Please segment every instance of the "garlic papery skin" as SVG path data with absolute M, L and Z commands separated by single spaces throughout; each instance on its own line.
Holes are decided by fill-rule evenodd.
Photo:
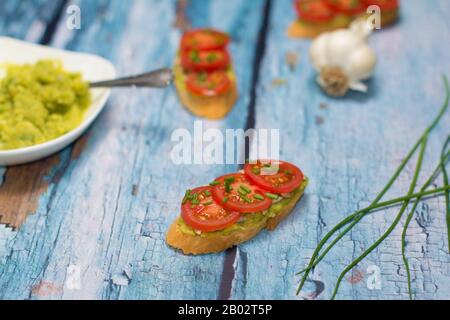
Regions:
M 357 20 L 347 29 L 342 29 L 322 34 L 313 41 L 310 51 L 311 60 L 315 68 L 319 74 L 317 81 L 326 93 L 332 96 L 344 96 L 350 89 L 363 92 L 367 92 L 368 88 L 362 81 L 368 79 L 373 75 L 377 60 L 375 52 L 368 46 L 368 37 L 372 31 L 364 20 Z

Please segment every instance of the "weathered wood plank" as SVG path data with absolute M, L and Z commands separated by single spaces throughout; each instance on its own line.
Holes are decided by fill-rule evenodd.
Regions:
M 58 13 L 62 0 L 55 1 L 35 0 L 33 1 L 24 1 L 20 2 L 14 1 L 2 1 L 0 4 L 0 35 L 14 37 L 30 41 L 37 42 L 41 41 L 48 25 Z M 7 195 L 2 193 L 2 189 L 0 189 L 0 204 L 11 200 L 11 194 Z M 0 213 L 1 223 L 13 223 L 10 219 L 4 216 L 1 218 L 2 214 L 10 214 L 10 212 L 4 212 L 0 207 Z M 14 214 L 24 217 L 30 210 L 26 209 L 24 210 L 17 210 Z M 0 173 L 0 187 L 4 179 L 3 174 L 7 171 L 1 168 Z M 10 180 L 16 180 L 14 171 L 9 172 Z M 28 179 L 24 176 L 28 170 L 21 170 L 21 178 Z M 39 171 L 34 170 L 31 174 L 35 176 L 39 175 Z M 34 208 L 33 201 L 30 201 L 30 208 Z M 17 221 L 17 224 L 21 224 L 22 218 Z M 17 220 L 12 217 L 11 220 Z
M 49 189 L 40 197 L 37 212 L 18 233 L 0 231 L 0 298 L 120 298 L 143 299 L 166 298 L 216 298 L 222 269 L 223 254 L 196 258 L 184 257 L 166 247 L 163 237 L 168 225 L 177 214 L 179 198 L 185 188 L 208 182 L 211 178 L 236 167 L 175 167 L 168 161 L 171 145 L 168 138 L 176 127 L 192 129 L 194 118 L 181 109 L 173 92 L 122 90 L 114 94 L 107 109 L 86 138 L 61 154 L 57 165 L 52 164 L 50 172 L 36 181 L 47 182 Z M 296 279 L 293 275 L 304 266 L 314 247 L 327 230 L 350 212 L 367 204 L 379 190 L 419 134 L 433 117 L 442 99 L 441 73 L 450 73 L 449 52 L 440 42 L 449 37 L 448 4 L 436 1 L 435 11 L 419 0 L 404 8 L 402 24 L 373 36 L 372 41 L 381 59 L 369 96 L 354 95 L 336 100 L 326 98 L 313 83 L 314 76 L 307 57 L 309 41 L 287 40 L 285 30 L 294 16 L 290 1 L 274 1 L 268 45 L 258 92 L 256 123 L 259 128 L 281 128 L 283 158 L 301 165 L 313 181 L 307 196 L 292 216 L 275 233 L 262 235 L 239 249 L 235 263 L 236 277 L 233 283 L 232 298 L 295 298 Z M 172 62 L 180 33 L 171 27 L 175 20 L 175 1 L 83 1 L 77 2 L 82 10 L 82 30 L 69 32 L 62 19 L 53 46 L 97 53 L 113 60 L 123 74 L 164 66 Z M 206 2 L 189 0 L 186 15 L 194 26 L 212 25 L 232 32 L 235 43 L 232 48 L 240 80 L 241 100 L 236 109 L 225 122 L 205 122 L 206 127 L 227 128 L 243 127 L 247 114 L 253 50 L 261 18 L 262 2 L 224 1 Z M 446 248 L 445 224 L 442 201 L 435 200 L 420 209 L 411 229 L 408 246 L 418 298 L 449 298 L 449 258 Z M 358 272 L 343 286 L 339 297 L 347 299 L 406 298 L 405 276 L 400 257 L 398 229 L 395 235 L 358 267 L 363 280 L 359 282 Z M 378 213 L 364 221 L 319 267 L 305 294 L 325 288 L 318 298 L 328 298 L 339 271 L 384 229 L 396 212 Z M 40 41 L 39 30 L 30 18 L 36 15 L 27 7 L 23 12 L 21 23 L 0 23 L 0 33 Z M 442 140 L 449 132 L 448 115 L 430 141 L 430 151 L 424 171 L 429 173 L 436 161 Z M 366 285 L 367 269 L 371 265 L 377 265 L 382 271 L 382 290 L 369 290 Z M 286 52 L 300 52 L 300 63 L 293 73 L 285 63 Z M 405 191 L 412 172 L 412 165 L 391 194 L 398 195 Z M 24 2 L 0 2 L 1 12 L 12 12 Z M 39 5 L 52 5 L 53 1 L 33 1 Z
M 40 41 L 45 32 L 47 26 L 55 16 L 63 0 L 50 1 L 44 0 L 37 0 L 17 1 L 5 0 L 0 3 L 0 35 L 4 36 L 8 36 L 35 42 Z
M 217 297 L 222 270 L 223 254 L 195 258 L 185 257 L 167 247 L 163 239 L 168 225 L 178 214 L 180 198 L 186 188 L 209 182 L 212 178 L 237 167 L 205 166 L 176 167 L 170 160 L 169 156 L 172 146 L 170 135 L 177 127 L 192 130 L 194 117 L 181 108 L 174 91 L 138 90 L 131 89 L 114 92 L 107 109 L 93 127 L 83 150 L 76 161 L 70 161 L 71 149 L 61 153 L 61 163 L 53 169 L 62 173 L 57 183 L 50 184 L 49 189 L 41 198 L 37 211 L 20 230 L 8 247 L 0 274 L 1 298 L 103 298 L 107 299 L 122 298 L 142 299 L 171 298 L 211 299 Z M 65 28 L 65 20 L 61 22 L 53 42 L 56 46 L 100 54 L 114 61 L 121 74 L 136 73 L 172 64 L 181 34 L 174 27 L 176 1 L 94 1 L 82 0 L 75 2 L 82 10 L 82 30 L 71 32 Z M 226 120 L 217 122 L 204 122 L 204 126 L 221 129 L 245 126 L 254 48 L 260 24 L 263 1 L 249 3 L 235 0 L 208 2 L 192 1 L 187 14 L 194 26 L 213 26 L 231 33 L 235 41 L 231 47 L 238 74 L 241 98 L 234 111 Z M 80 270 L 80 291 L 69 285 Z
M 53 19 L 58 12 L 62 0 L 53 1 L 39 0 L 31 0 L 27 1 L 2 1 L 0 4 L 0 35 L 14 37 L 34 42 L 40 42 L 44 36 L 47 26 Z M 33 181 L 36 185 L 35 192 L 30 194 L 31 198 L 30 201 L 24 202 L 11 207 L 15 209 L 15 215 L 10 215 L 13 211 L 7 211 L 9 218 L 4 217 L 2 209 L 6 201 L 11 201 L 14 197 L 14 193 L 4 194 L 2 185 L 5 180 L 6 168 L 0 167 L 0 208 L 0 215 L 2 223 L 15 223 L 16 221 L 19 226 L 23 221 L 25 216 L 33 211 L 39 197 L 36 191 L 45 189 L 46 181 L 38 177 Z M 47 170 L 41 166 L 46 162 L 40 164 L 39 170 L 30 171 L 28 170 L 23 170 L 16 176 L 15 170 L 8 171 L 8 183 L 16 185 L 15 178 L 20 177 L 27 181 L 26 173 L 36 177 Z M 3 225 L 0 225 L 0 257 L 3 257 L 7 246 L 11 240 L 16 235 L 10 229 L 6 229 Z M 4 260 L 0 259 L 0 269 Z M 12 191 L 15 187 L 6 189 Z
M 298 279 L 294 274 L 304 268 L 318 241 L 340 220 L 350 213 L 367 205 L 381 189 L 403 157 L 436 114 L 444 96 L 441 74 L 450 74 L 450 54 L 443 42 L 450 37 L 450 3 L 442 1 L 410 1 L 402 6 L 402 22 L 396 26 L 382 31 L 372 36 L 371 43 L 378 53 L 380 61 L 368 95 L 353 94 L 343 99 L 328 99 L 316 86 L 308 55 L 310 40 L 289 40 L 285 35 L 287 27 L 294 17 L 291 0 L 273 1 L 273 6 L 267 52 L 261 73 L 256 110 L 256 123 L 258 128 L 280 128 L 282 157 L 300 165 L 311 179 L 311 184 L 305 198 L 290 218 L 271 234 L 265 233 L 239 248 L 235 264 L 236 276 L 233 286 L 233 298 L 263 299 L 296 299 L 295 293 Z M 408 255 L 411 259 L 414 280 L 413 285 L 418 299 L 448 299 L 450 295 L 450 258 L 446 245 L 447 238 L 443 200 L 433 200 L 422 206 L 411 226 L 408 238 Z M 400 240 L 401 228 L 397 228 L 393 235 L 361 264 L 342 286 L 338 297 L 344 299 L 407 299 L 406 275 L 401 262 Z M 374 214 L 368 218 L 338 245 L 316 271 L 311 282 L 305 290 L 304 296 L 324 290 L 317 299 L 328 299 L 338 275 L 349 262 L 375 241 L 393 219 L 396 210 Z M 448 114 L 432 137 L 421 182 L 425 179 L 437 163 L 441 145 L 450 131 Z M 370 265 L 380 267 L 382 290 L 369 290 L 366 284 Z M 405 194 L 414 167 L 410 165 L 390 195 Z M 301 55 L 298 67 L 292 73 L 285 62 L 285 54 L 292 51 Z M 274 86 L 273 79 L 285 79 L 287 84 Z

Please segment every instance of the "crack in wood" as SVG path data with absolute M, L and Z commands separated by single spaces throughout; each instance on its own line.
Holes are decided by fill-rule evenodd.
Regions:
M 270 15 L 272 4 L 272 0 L 266 0 L 265 3 L 262 22 L 259 33 L 255 53 L 250 94 L 250 99 L 248 109 L 248 115 L 245 130 L 251 129 L 255 128 L 256 121 L 255 120 L 255 115 L 257 95 L 257 88 L 260 78 L 260 69 L 266 50 L 266 44 L 267 36 L 270 20 Z M 224 266 L 221 278 L 221 281 L 218 298 L 220 300 L 228 300 L 231 298 L 233 282 L 235 278 L 235 273 L 234 266 L 237 255 L 237 247 L 232 248 L 227 250 L 225 255 Z M 244 143 L 245 148 L 244 157 L 247 158 L 250 153 L 250 148 L 252 140 L 251 136 L 248 143 Z
M 12 167 L 8 168 L 5 175 L 4 182 L 0 187 L 0 224 L 4 224 L 14 229 L 18 229 L 25 221 L 28 215 L 35 213 L 39 204 L 40 195 L 46 192 L 49 185 L 49 181 L 45 179 L 53 167 L 58 165 L 61 162 L 59 156 L 54 156 L 44 160 L 28 165 Z
M 69 0 L 62 0 L 54 14 L 53 17 L 47 25 L 47 26 L 39 43 L 43 45 L 48 45 L 52 40 L 56 29 L 61 19 L 67 4 Z

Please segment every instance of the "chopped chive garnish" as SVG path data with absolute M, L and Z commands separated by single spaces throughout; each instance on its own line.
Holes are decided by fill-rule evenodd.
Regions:
M 197 199 L 193 199 L 191 202 L 191 204 L 196 205 L 200 204 L 200 201 Z
M 243 191 L 245 190 L 239 189 L 238 188 L 238 193 L 242 196 L 247 196 L 247 192 Z
M 261 201 L 265 199 L 262 195 L 258 194 L 255 194 L 253 197 L 258 200 L 262 200 Z
M 205 206 L 207 206 L 213 204 L 213 203 L 214 202 L 210 201 L 202 204 Z
M 235 178 L 233 177 L 229 177 L 224 179 L 225 183 L 231 183 L 235 182 Z
M 210 186 L 216 186 L 220 184 L 220 182 L 218 181 L 214 181 L 210 183 Z
M 246 196 L 241 196 L 242 199 L 247 203 L 252 203 L 252 200 L 250 199 Z
M 224 197 L 222 201 L 224 203 L 228 202 L 229 198 L 228 197 Z
M 229 193 L 233 190 L 230 184 L 226 184 L 225 187 L 226 192 Z
M 200 62 L 201 58 L 200 60 L 199 52 L 197 51 L 191 51 L 190 55 L 190 59 L 195 62 Z
M 215 53 L 211 53 L 207 56 L 207 60 L 210 64 L 211 63 L 217 60 L 218 57 L 217 56 Z
M 205 196 L 209 197 L 210 195 L 211 197 L 211 192 L 207 190 L 207 191 L 204 192 Z
M 183 199 L 182 202 L 183 205 L 186 204 L 187 201 L 190 200 L 191 194 L 190 195 L 191 191 L 192 190 L 187 190 Z
M 256 166 L 252 167 L 251 171 L 255 174 L 258 175 L 260 174 L 260 168 Z
M 244 192 L 248 194 L 249 193 L 251 193 L 251 189 L 244 185 L 240 185 L 240 189 L 244 191 Z
M 266 196 L 271 199 L 274 200 L 278 199 L 279 196 L 275 194 L 270 193 L 266 193 Z

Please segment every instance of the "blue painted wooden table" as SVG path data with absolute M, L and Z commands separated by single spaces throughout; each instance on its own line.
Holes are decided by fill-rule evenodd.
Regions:
M 232 113 L 224 121 L 204 122 L 208 128 L 280 128 L 282 158 L 300 165 L 312 180 L 304 199 L 291 216 L 273 233 L 264 232 L 253 240 L 225 253 L 187 258 L 165 245 L 164 236 L 169 225 L 179 212 L 179 202 L 186 188 L 207 183 L 214 177 L 237 170 L 239 166 L 175 166 L 169 157 L 173 144 L 169 137 L 176 128 L 192 129 L 196 119 L 182 108 L 173 89 L 164 91 L 127 89 L 114 91 L 107 108 L 89 132 L 75 144 L 54 157 L 26 166 L 0 169 L 0 222 L 21 227 L 16 230 L 0 225 L 0 299 L 302 299 L 317 295 L 316 299 L 328 299 L 338 275 L 348 263 L 377 239 L 397 214 L 394 208 L 371 215 L 347 236 L 316 269 L 302 295 L 295 294 L 299 279 L 295 274 L 305 266 L 318 242 L 336 223 L 350 213 L 367 205 L 377 194 L 424 129 L 434 117 L 445 96 L 440 75 L 450 75 L 450 1 L 403 0 L 400 24 L 375 33 L 370 40 L 380 59 L 368 95 L 354 94 L 342 99 L 329 99 L 316 86 L 308 54 L 310 41 L 287 39 L 286 29 L 295 16 L 291 0 L 187 0 L 132 0 L 128 1 L 88 0 L 5 0 L 0 2 L 0 34 L 67 49 L 98 54 L 111 60 L 124 75 L 171 65 L 176 52 L 183 24 L 197 27 L 212 26 L 229 32 L 234 39 L 231 48 L 239 81 L 240 99 Z M 450 257 L 447 246 L 444 200 L 440 197 L 421 205 L 410 227 L 407 250 L 411 261 L 414 292 L 417 299 L 450 299 Z M 346 278 L 339 294 L 339 299 L 407 299 L 406 274 L 401 261 L 400 240 L 401 228 L 397 228 L 391 236 Z M 432 135 L 421 182 L 429 175 L 437 162 L 442 143 L 450 131 L 450 117 L 449 113 Z M 68 30 L 66 8 L 76 4 L 81 10 L 81 30 Z M 389 196 L 399 196 L 406 192 L 413 170 L 411 164 Z M 285 61 L 288 53 L 299 55 L 298 67 L 291 69 Z M 379 279 L 381 287 L 369 285 L 373 279 Z

